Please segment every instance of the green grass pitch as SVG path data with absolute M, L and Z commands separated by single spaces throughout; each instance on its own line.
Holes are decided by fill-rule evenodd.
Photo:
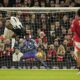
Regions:
M 16 70 L 15 68 L 14 70 L 12 69 L 13 70 L 9 69 L 4 70 L 6 69 L 2 70 L 1 68 L 0 73 L 0 80 L 80 80 L 80 75 L 77 75 L 77 70 L 30 70 L 24 69 L 26 70 L 22 69 L 24 70 L 20 69 Z

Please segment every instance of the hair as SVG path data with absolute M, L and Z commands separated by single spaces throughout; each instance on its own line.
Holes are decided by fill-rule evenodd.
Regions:
M 78 9 L 77 14 L 80 18 L 80 9 Z

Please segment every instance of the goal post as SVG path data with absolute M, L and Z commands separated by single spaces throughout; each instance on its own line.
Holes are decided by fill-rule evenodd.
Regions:
M 3 27 L 5 27 L 5 24 L 3 23 L 1 18 L 11 17 L 13 14 L 13 16 L 17 16 L 20 20 L 27 32 L 28 31 L 30 33 L 30 37 L 34 39 L 35 39 L 36 43 L 40 46 L 42 46 L 42 49 L 46 55 L 45 54 L 46 58 L 44 61 L 49 67 L 54 69 L 59 68 L 61 69 L 66 68 L 70 69 L 72 68 L 76 68 L 76 62 L 73 57 L 73 50 L 74 50 L 71 40 L 72 42 L 72 33 L 70 31 L 70 26 L 73 19 L 76 15 L 76 11 L 79 9 L 80 9 L 79 7 L 47 7 L 15 7 L 9 7 L 11 8 L 5 7 L 1 7 L 0 10 L 0 22 L 1 22 Z M 17 68 L 19 67 L 24 68 L 22 67 L 29 68 L 34 68 L 34 66 L 38 68 L 42 68 L 44 66 L 37 61 L 31 58 L 27 60 L 28 59 L 25 59 L 21 61 L 19 60 L 18 56 L 14 58 L 17 60 L 13 61 L 13 56 L 14 52 L 11 51 L 10 46 L 10 40 L 6 40 L 6 41 L 1 40 L 2 38 L 0 40 L 0 50 L 1 50 L 3 44 L 5 48 L 4 49 L 2 52 L 0 51 L 0 68 L 5 68 L 3 67 L 11 68 L 13 67 Z M 0 37 L 4 31 L 5 30 L 0 29 Z M 60 53 L 59 49 L 63 49 L 62 50 Z M 21 37 L 20 42 L 22 42 L 22 38 Z M 7 47 L 5 44 L 6 42 L 8 45 Z M 64 54 L 62 53 L 64 50 Z
M 24 10 L 30 11 L 26 13 L 44 13 L 52 11 L 50 12 L 58 11 L 62 11 L 64 12 L 69 11 L 67 12 L 72 11 L 78 11 L 76 10 L 80 9 L 79 7 L 75 8 L 77 7 L 50 7 L 52 8 L 48 7 L 40 7 L 42 8 L 38 7 L 6 7 L 4 8 L 5 7 L 0 8 L 0 11 L 26 11 Z

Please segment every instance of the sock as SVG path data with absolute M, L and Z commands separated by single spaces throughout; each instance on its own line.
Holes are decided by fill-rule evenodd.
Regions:
M 78 68 L 80 72 L 80 67 L 78 67 Z
M 36 60 L 41 62 L 45 68 L 48 68 L 47 64 L 43 61 L 38 58 L 35 58 Z

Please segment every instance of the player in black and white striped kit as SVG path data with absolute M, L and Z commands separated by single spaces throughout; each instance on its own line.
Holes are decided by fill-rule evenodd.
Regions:
M 26 31 L 25 30 L 22 24 L 18 18 L 13 16 L 10 17 L 12 18 L 7 18 L 5 24 L 5 28 L 4 32 L 3 37 L 7 39 L 12 39 L 12 49 L 14 46 L 15 42 L 15 38 L 13 38 L 11 37 L 15 34 L 19 36 L 22 36 L 20 35 L 24 36 Z
M 18 18 L 13 16 L 9 19 L 6 19 L 5 27 L 6 25 L 3 36 L 7 38 L 10 37 L 12 37 L 13 34 L 19 35 L 23 35 L 24 37 L 25 32 L 24 28 L 22 24 Z

